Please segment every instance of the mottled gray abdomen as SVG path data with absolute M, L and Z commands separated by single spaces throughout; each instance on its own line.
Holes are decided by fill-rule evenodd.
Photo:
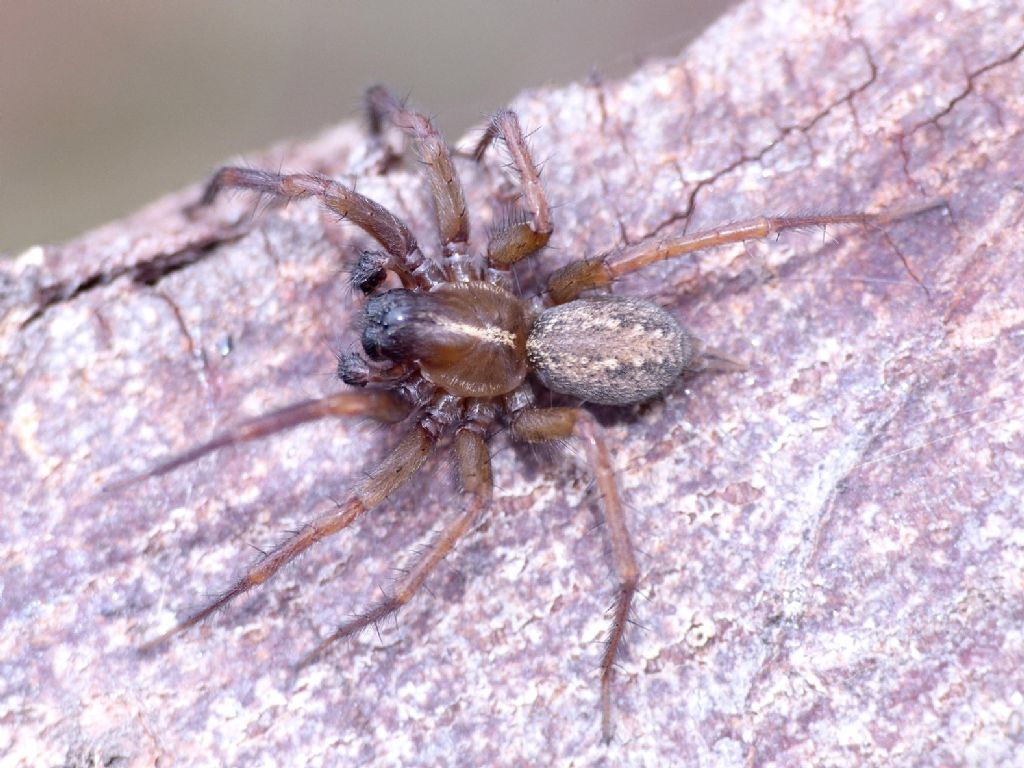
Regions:
M 695 340 L 668 312 L 650 301 L 632 297 L 601 297 L 576 300 L 544 311 L 534 324 L 527 341 L 527 358 L 530 366 L 550 389 L 595 403 L 622 405 L 643 401 L 658 395 L 668 388 L 693 359 L 695 352 Z

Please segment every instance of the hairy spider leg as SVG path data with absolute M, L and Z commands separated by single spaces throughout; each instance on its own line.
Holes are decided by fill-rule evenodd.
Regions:
M 377 240 L 385 249 L 389 257 L 387 267 L 397 274 L 407 288 L 431 288 L 445 281 L 444 275 L 434 262 L 423 255 L 412 233 L 401 220 L 378 203 L 335 181 L 320 175 L 303 173 L 283 174 L 255 169 L 229 166 L 218 170 L 208 184 L 197 206 L 209 205 L 223 188 L 232 188 L 249 190 L 275 198 L 290 200 L 314 196 L 330 211 L 355 224 Z
M 785 230 L 848 224 L 880 226 L 931 210 L 945 207 L 945 201 L 930 201 L 924 204 L 887 212 L 875 213 L 860 212 L 769 217 L 760 217 L 688 235 L 664 239 L 650 238 L 628 247 L 611 253 L 572 262 L 553 273 L 548 280 L 548 300 L 555 305 L 571 302 L 586 290 L 606 287 L 623 275 L 684 254 L 721 245 L 765 238 Z
M 490 458 L 486 443 L 486 432 L 494 420 L 493 409 L 478 402 L 477 416 L 457 429 L 453 445 L 459 476 L 464 492 L 470 495 L 468 505 L 446 526 L 412 567 L 396 584 L 393 592 L 364 613 L 341 625 L 298 663 L 300 669 L 316 661 L 330 645 L 344 638 L 354 635 L 370 625 L 376 625 L 402 608 L 419 589 L 427 578 L 466 533 L 470 530 L 488 506 L 492 495 L 492 482 Z
M 479 279 L 479 266 L 469 258 L 467 250 L 470 223 L 462 186 L 453 164 L 451 153 L 446 142 L 426 116 L 408 108 L 383 86 L 374 86 L 367 91 L 366 100 L 372 130 L 378 134 L 385 118 L 411 138 L 418 158 L 423 165 L 433 198 L 436 219 L 441 237 L 445 264 L 450 278 L 466 281 Z
M 489 263 L 493 268 L 506 270 L 517 262 L 539 250 L 547 244 L 553 230 L 549 206 L 540 181 L 540 175 L 530 153 L 517 116 L 512 110 L 504 109 L 495 114 L 476 147 L 473 156 L 479 162 L 494 139 L 499 137 L 504 141 L 520 179 L 522 197 L 529 216 L 529 221 L 511 221 L 495 230 L 489 238 L 487 255 Z
M 240 579 L 222 595 L 154 639 L 143 644 L 142 651 L 148 651 L 201 622 L 234 599 L 271 578 L 278 570 L 317 542 L 348 527 L 367 511 L 379 505 L 410 479 L 422 466 L 433 451 L 444 425 L 438 421 L 432 410 L 423 415 L 392 452 L 331 512 L 307 524 L 284 543 L 248 569 Z
M 411 406 L 392 392 L 371 390 L 364 392 L 342 392 L 323 398 L 299 402 L 244 421 L 216 435 L 208 441 L 166 459 L 141 473 L 118 480 L 106 486 L 105 490 L 115 492 L 141 481 L 166 474 L 219 449 L 267 437 L 305 423 L 331 417 L 364 415 L 385 423 L 396 423 L 405 419 L 411 412 Z
M 632 602 L 637 588 L 639 573 L 606 443 L 601 429 L 592 415 L 582 408 L 528 408 L 519 411 L 512 417 L 511 430 L 514 438 L 528 442 L 555 441 L 576 437 L 582 442 L 589 464 L 593 470 L 605 516 L 605 526 L 611 546 L 613 566 L 618 582 L 611 623 L 601 664 L 601 692 L 602 734 L 605 742 L 610 742 L 613 733 L 611 718 L 611 681 L 616 659 L 621 649 Z

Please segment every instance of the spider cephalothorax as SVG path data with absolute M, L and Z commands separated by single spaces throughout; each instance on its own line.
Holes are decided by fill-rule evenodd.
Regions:
M 600 667 L 603 735 L 611 738 L 611 674 L 621 646 L 639 575 L 609 454 L 599 425 L 584 407 L 537 407 L 537 391 L 545 388 L 588 402 L 625 406 L 661 395 L 684 370 L 735 369 L 737 365 L 684 330 L 672 315 L 644 298 L 603 295 L 580 298 L 585 291 L 606 291 L 621 275 L 694 250 L 766 236 L 781 229 L 841 223 L 865 223 L 893 218 L 860 213 L 757 219 L 666 240 L 647 240 L 610 254 L 576 260 L 550 275 L 543 297 L 524 298 L 512 291 L 511 266 L 546 246 L 553 229 L 550 210 L 516 115 L 507 109 L 496 114 L 474 151 L 477 162 L 496 138 L 505 144 L 518 177 L 522 212 L 490 235 L 485 253 L 471 253 L 466 205 L 450 151 L 426 117 L 407 108 L 380 87 L 368 91 L 369 112 L 376 131 L 388 120 L 410 137 L 429 181 L 442 248 L 436 259 L 423 254 L 409 229 L 386 209 L 348 187 L 322 176 L 226 167 L 215 173 L 198 205 L 210 205 L 222 188 L 241 189 L 284 200 L 311 197 L 377 239 L 383 250 L 363 252 L 352 269 L 352 283 L 368 297 L 362 314 L 362 351 L 339 356 L 338 376 L 352 388 L 322 399 L 299 403 L 248 421 L 125 482 L 160 475 L 221 447 L 263 437 L 317 418 L 357 414 L 407 424 L 405 434 L 393 451 L 327 514 L 312 521 L 248 570 L 227 592 L 147 645 L 152 646 L 195 625 L 237 596 L 262 583 L 308 547 L 349 525 L 408 481 L 443 440 L 451 444 L 466 504 L 384 600 L 330 634 L 301 663 L 311 663 L 328 645 L 390 615 L 407 602 L 488 505 L 492 493 L 488 439 L 500 425 L 507 426 L 513 439 L 530 442 L 579 439 L 595 476 L 617 582 L 610 629 Z

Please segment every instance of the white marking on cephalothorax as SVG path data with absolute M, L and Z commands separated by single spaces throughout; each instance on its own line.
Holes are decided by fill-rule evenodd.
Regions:
M 516 334 L 499 326 L 489 325 L 480 326 L 466 323 L 446 321 L 440 324 L 446 329 L 494 344 L 515 348 Z

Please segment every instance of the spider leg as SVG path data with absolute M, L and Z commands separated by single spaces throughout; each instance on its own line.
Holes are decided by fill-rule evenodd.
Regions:
M 365 415 L 379 421 L 393 423 L 401 421 L 409 415 L 411 408 L 402 399 L 387 391 L 369 391 L 365 392 L 342 392 L 324 398 L 299 402 L 244 421 L 216 435 L 210 440 L 171 457 L 140 473 L 113 482 L 105 487 L 106 491 L 116 492 L 143 480 L 163 475 L 219 449 L 266 437 L 308 422 L 336 416 Z
M 574 436 L 582 441 L 587 458 L 593 470 L 605 514 L 605 527 L 610 540 L 613 565 L 618 581 L 617 592 L 612 612 L 612 621 L 600 667 L 601 675 L 602 734 L 606 743 L 612 738 L 610 686 L 615 662 L 622 645 L 632 601 L 637 588 L 639 573 L 606 443 L 599 425 L 589 412 L 578 408 L 526 408 L 513 415 L 512 432 L 516 439 L 531 442 L 567 439 Z
M 439 431 L 429 415 L 422 418 L 391 453 L 331 512 L 309 523 L 280 546 L 248 569 L 242 577 L 222 595 L 180 622 L 171 629 L 141 646 L 141 651 L 148 651 L 194 626 L 237 597 L 268 580 L 282 567 L 317 542 L 346 528 L 367 511 L 378 505 L 408 481 L 424 463 L 436 444 Z
M 397 273 L 406 287 L 430 288 L 442 282 L 444 278 L 436 264 L 423 256 L 413 235 L 402 221 L 378 203 L 335 181 L 316 174 L 284 174 L 242 167 L 223 167 L 216 172 L 208 184 L 201 199 L 194 207 L 210 205 L 221 190 L 227 188 L 247 189 L 274 198 L 289 200 L 314 196 L 330 211 L 355 224 L 377 240 L 385 249 L 390 257 L 388 267 Z
M 366 97 L 372 130 L 379 132 L 384 117 L 411 138 L 418 157 L 424 167 L 431 191 L 446 264 L 451 277 L 460 280 L 479 280 L 479 266 L 468 257 L 469 219 L 464 194 L 447 144 L 426 116 L 408 108 L 384 87 L 376 85 L 367 91 Z
M 397 611 L 409 601 L 436 567 L 454 547 L 458 540 L 470 530 L 491 499 L 492 483 L 490 459 L 484 436 L 493 418 L 493 414 L 485 413 L 482 418 L 464 426 L 455 433 L 454 449 L 463 490 L 471 496 L 468 506 L 449 522 L 424 554 L 396 585 L 393 592 L 365 613 L 343 624 L 300 660 L 297 667 L 301 669 L 317 660 L 327 648 L 338 640 L 354 635 L 366 627 L 378 623 Z
M 488 243 L 488 259 L 491 266 L 500 269 L 507 269 L 513 264 L 534 253 L 547 244 L 553 230 L 549 206 L 540 182 L 539 173 L 530 153 L 516 114 L 507 108 L 496 114 L 481 138 L 474 152 L 474 159 L 480 161 L 489 145 L 499 136 L 507 147 L 519 176 L 526 208 L 529 213 L 529 221 L 512 221 L 492 233 Z
M 548 282 L 549 297 L 553 304 L 562 304 L 573 300 L 586 290 L 607 287 L 615 280 L 633 271 L 691 252 L 726 244 L 765 238 L 785 230 L 848 224 L 882 226 L 921 213 L 946 206 L 944 201 L 930 201 L 924 204 L 889 212 L 875 213 L 858 212 L 795 216 L 760 217 L 688 235 L 665 239 L 649 239 L 610 254 L 575 261 L 552 273 Z
M 380 140 L 384 155 L 380 168 L 382 173 L 387 172 L 392 166 L 400 163 L 404 153 L 404 134 L 387 120 L 387 114 L 381 110 L 381 106 L 375 96 L 377 89 L 386 90 L 381 86 L 374 86 L 365 91 L 363 104 L 371 135 Z

